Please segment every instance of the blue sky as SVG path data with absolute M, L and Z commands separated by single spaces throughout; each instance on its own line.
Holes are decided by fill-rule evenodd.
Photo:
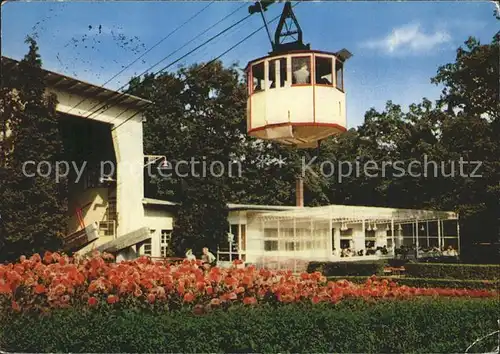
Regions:
M 490 2 L 431 1 L 427 2 L 353 2 L 331 1 L 327 2 L 302 2 L 294 10 L 304 33 L 304 39 L 315 50 L 336 51 L 347 47 L 354 55 L 346 64 L 345 83 L 347 95 L 348 127 L 355 127 L 363 122 L 365 112 L 372 107 L 382 110 L 387 100 L 406 106 L 425 97 L 434 100 L 439 96 L 440 88 L 430 83 L 439 66 L 453 61 L 457 49 L 470 35 L 488 43 L 498 29 L 498 23 L 493 14 L 494 4 Z M 27 50 L 24 37 L 35 33 L 45 68 L 96 84 L 101 85 L 209 3 L 207 2 L 95 2 L 8 2 L 2 6 L 2 54 L 20 60 Z M 125 84 L 131 76 L 142 72 L 202 32 L 198 39 L 153 69 L 159 70 L 223 29 L 247 15 L 248 3 L 230 17 L 208 32 L 204 30 L 244 4 L 240 2 L 221 1 L 213 3 L 201 14 L 105 86 L 114 90 Z M 263 24 L 260 16 L 257 14 L 172 67 L 174 71 L 179 64 L 207 61 L 217 56 Z M 238 61 L 243 68 L 249 60 L 266 55 L 271 47 L 263 30 L 221 58 L 228 64 Z M 280 14 L 283 4 L 273 4 L 266 14 L 268 21 Z M 278 21 L 270 25 L 273 34 Z

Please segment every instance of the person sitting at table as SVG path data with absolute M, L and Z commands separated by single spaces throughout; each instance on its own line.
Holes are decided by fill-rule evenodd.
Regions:
M 203 252 L 202 259 L 203 264 L 207 264 L 211 266 L 215 266 L 216 264 L 216 257 L 209 251 L 208 247 L 204 247 L 202 251 Z
M 458 256 L 458 252 L 454 249 L 452 245 L 449 245 L 447 250 L 448 256 L 452 257 L 456 257 Z
M 450 256 L 448 249 L 447 250 L 444 246 L 442 249 L 441 255 L 446 257 Z
M 185 255 L 186 257 L 189 261 L 194 260 L 196 260 L 196 256 L 192 253 L 192 249 L 188 249 Z

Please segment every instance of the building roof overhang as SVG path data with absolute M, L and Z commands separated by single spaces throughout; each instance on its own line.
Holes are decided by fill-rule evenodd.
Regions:
M 58 73 L 44 69 L 42 69 L 45 75 L 47 86 L 50 88 L 77 94 L 84 96 L 91 96 L 103 101 L 112 101 L 116 104 L 120 104 L 135 109 L 140 110 L 152 103 L 151 101 L 132 95 L 112 90 Z M 19 61 L 5 56 L 1 56 L 2 70 L 2 75 L 6 75 L 9 71 L 14 69 L 21 62 Z

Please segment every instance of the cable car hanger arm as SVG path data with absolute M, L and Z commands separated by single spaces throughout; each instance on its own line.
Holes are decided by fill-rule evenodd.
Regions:
M 274 43 L 271 37 L 264 14 L 268 6 L 275 2 L 275 0 L 262 0 L 264 1 L 259 1 L 249 7 L 249 13 L 252 14 L 257 12 L 261 13 L 268 35 L 272 49 L 272 53 L 286 52 L 292 50 L 309 50 L 311 45 L 303 43 L 303 32 L 292 9 L 291 2 L 286 0 L 280 20 L 275 32 L 274 39 Z M 292 38 L 292 41 L 284 42 L 287 38 Z M 291 20 L 291 24 L 287 23 L 287 20 Z M 297 38 L 294 38 L 293 35 L 297 35 Z

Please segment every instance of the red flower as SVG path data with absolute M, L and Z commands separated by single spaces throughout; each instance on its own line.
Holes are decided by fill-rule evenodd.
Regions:
M 198 291 L 202 291 L 205 287 L 205 283 L 201 281 L 199 281 L 196 283 L 196 287 Z
M 12 301 L 11 304 L 13 310 L 18 312 L 19 311 L 21 310 L 19 305 L 16 301 Z
M 45 264 L 49 264 L 53 262 L 53 257 L 51 252 L 47 251 L 48 252 L 45 252 L 43 259 L 43 261 Z
M 108 295 L 107 300 L 108 304 L 113 304 L 118 302 L 119 300 L 118 296 L 114 295 Z
M 246 297 L 243 299 L 243 303 L 247 305 L 255 304 L 257 303 L 257 299 L 253 297 Z
M 0 294 L 10 294 L 12 291 L 10 286 L 8 285 L 10 284 L 1 284 L 0 282 Z
M 44 285 L 42 284 L 37 284 L 35 287 L 34 292 L 37 294 L 41 294 L 45 293 L 46 289 Z
M 98 303 L 98 299 L 94 297 L 90 297 L 87 302 L 90 307 L 95 307 Z
M 183 301 L 187 303 L 191 303 L 194 299 L 194 297 L 192 293 L 186 293 L 183 298 Z
M 156 298 L 156 296 L 155 295 L 150 293 L 150 294 L 147 295 L 147 299 L 149 303 L 153 304 L 155 302 Z

